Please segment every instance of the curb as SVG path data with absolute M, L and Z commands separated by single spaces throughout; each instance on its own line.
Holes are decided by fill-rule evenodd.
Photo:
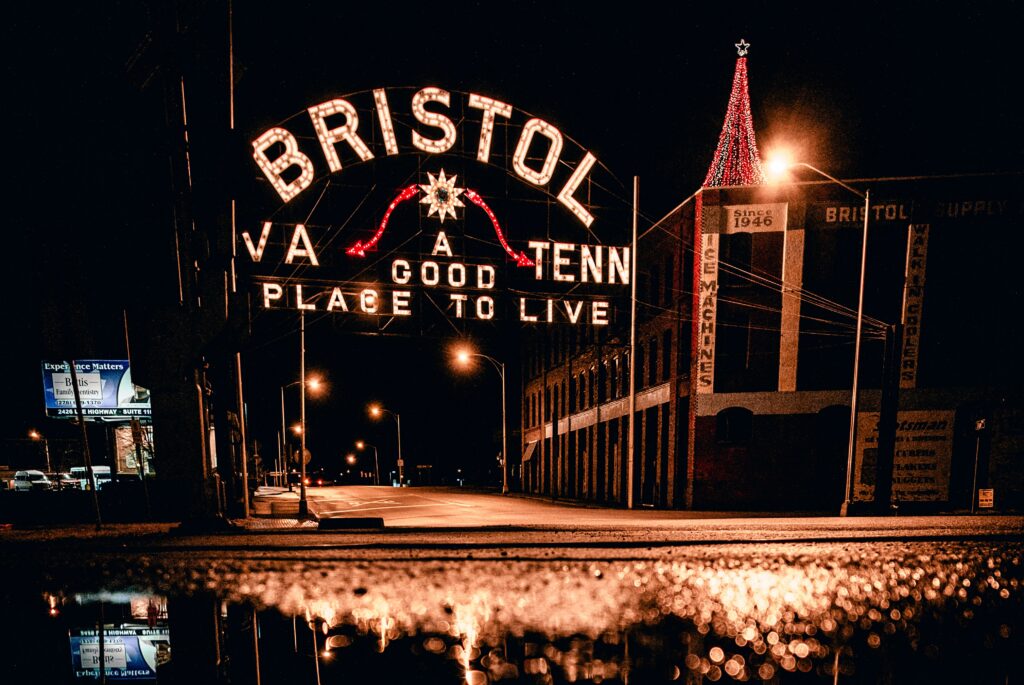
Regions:
M 383 517 L 329 517 L 329 518 L 319 518 L 318 530 L 372 529 L 381 530 L 385 528 Z

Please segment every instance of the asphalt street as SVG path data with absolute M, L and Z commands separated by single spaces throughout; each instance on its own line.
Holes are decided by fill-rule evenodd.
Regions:
M 352 654 L 382 653 L 368 668 L 384 673 L 422 640 L 443 633 L 460 644 L 467 674 L 486 668 L 479 659 L 492 647 L 506 648 L 522 635 L 541 635 L 563 649 L 569 639 L 611 640 L 598 650 L 623 667 L 640 668 L 645 658 L 616 653 L 626 634 L 649 631 L 655 642 L 636 641 L 632 649 L 685 642 L 692 653 L 676 655 L 677 669 L 720 676 L 725 669 L 771 681 L 779 672 L 862 673 L 868 683 L 887 679 L 892 669 L 923 675 L 914 682 L 1013 682 L 1019 674 L 1020 630 L 1024 516 L 983 515 L 860 517 L 788 516 L 599 508 L 538 499 L 446 488 L 328 487 L 309 490 L 310 511 L 320 517 L 383 518 L 382 529 L 320 530 L 315 523 L 285 518 L 253 518 L 219 530 L 165 523 L 51 528 L 0 528 L 0 598 L 23 615 L 43 617 L 48 606 L 73 616 L 91 601 L 115 602 L 151 593 L 170 598 L 181 621 L 210 615 L 223 602 L 250 616 L 254 606 L 267 634 L 260 649 L 269 664 L 282 654 L 291 659 L 294 636 L 361 645 Z M 56 637 L 50 648 L 13 625 L 6 638 L 15 660 L 48 661 L 69 634 L 59 621 L 47 626 Z M 299 494 L 264 488 L 253 503 L 264 510 L 293 508 Z M 340 673 L 350 675 L 355 663 L 339 652 Z M 541 667 L 535 658 L 522 658 L 516 668 Z M 177 632 L 178 658 L 190 647 Z M 295 665 L 289 660 L 282 672 L 293 678 Z M 185 633 L 203 635 L 201 621 Z M 648 659 L 666 659 L 657 647 Z M 272 639 L 272 626 L 287 628 Z
M 363 486 L 338 486 L 307 489 L 309 508 L 318 518 L 381 517 L 387 530 L 403 531 L 418 530 L 425 534 L 437 529 L 456 529 L 485 536 L 500 533 L 499 528 L 516 529 L 517 535 L 530 534 L 553 541 L 552 533 L 564 533 L 595 541 L 606 539 L 624 542 L 745 542 L 749 541 L 874 539 L 885 540 L 1019 536 L 1024 530 L 1024 517 L 996 515 L 865 516 L 780 515 L 775 513 L 723 512 L 609 508 L 538 498 L 511 496 L 453 488 L 403 488 Z M 282 495 L 297 499 L 295 492 Z

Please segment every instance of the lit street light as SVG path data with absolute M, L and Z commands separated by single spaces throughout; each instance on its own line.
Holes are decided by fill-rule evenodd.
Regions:
M 51 474 L 52 469 L 50 453 L 48 447 L 48 442 L 46 438 L 36 430 L 32 429 L 28 434 L 31 439 L 35 441 L 42 441 L 46 463 L 46 472 Z
M 388 414 L 395 418 L 397 426 L 397 441 L 398 457 L 397 462 L 400 487 L 404 485 L 404 463 L 401 450 L 401 433 L 400 416 L 397 412 L 393 412 L 380 406 L 379 404 L 373 404 L 369 406 L 369 412 L 373 418 L 378 418 L 384 414 Z
M 785 155 L 778 155 L 769 161 L 767 167 L 769 177 L 775 180 L 780 179 L 788 169 L 797 166 L 806 168 L 835 183 L 864 200 L 862 240 L 854 354 L 850 422 L 846 471 L 844 500 L 841 507 L 840 516 L 847 516 L 851 500 L 853 463 L 855 447 L 856 421 L 858 405 L 858 380 L 863 318 L 863 308 L 870 201 L 870 190 L 866 189 L 862 192 L 825 172 L 807 163 L 790 161 Z
M 455 361 L 464 368 L 468 367 L 471 358 L 478 357 L 489 361 L 499 373 L 501 382 L 502 416 L 502 494 L 508 494 L 509 490 L 508 481 L 507 438 L 506 402 L 505 367 L 503 363 L 485 354 L 474 352 L 467 348 L 463 347 L 455 351 Z
M 322 383 L 318 376 L 307 379 L 305 363 L 305 318 L 303 309 L 300 313 L 300 376 L 298 380 L 281 387 L 282 437 L 282 441 L 285 441 L 284 394 L 284 389 L 293 385 L 300 385 L 300 429 L 298 433 L 300 437 L 300 450 L 299 454 L 300 474 L 300 483 L 299 518 L 306 518 L 308 514 L 308 507 L 306 495 L 306 471 L 305 466 L 306 444 L 306 419 L 305 404 L 307 387 L 315 393 L 321 389 Z
M 282 463 L 280 471 L 287 471 L 288 455 L 287 436 L 285 412 L 285 389 L 296 386 L 304 381 L 298 380 L 280 386 L 280 393 L 281 423 L 280 443 Z M 319 377 L 312 377 L 305 381 L 305 387 L 312 391 L 314 395 L 325 389 L 326 385 Z M 292 425 L 292 430 L 295 435 L 300 436 L 304 433 L 304 419 L 303 423 Z M 300 456 L 300 462 L 304 463 L 305 453 L 304 448 Z M 303 469 L 303 481 L 304 479 L 304 467 Z
M 362 440 L 359 440 L 355 442 L 356 449 L 362 451 L 366 447 L 371 447 L 374 452 L 375 474 L 375 484 L 380 486 L 380 477 L 378 455 L 377 447 Z

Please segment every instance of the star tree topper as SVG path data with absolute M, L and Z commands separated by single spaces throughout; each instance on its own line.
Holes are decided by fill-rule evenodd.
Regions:
M 750 44 L 741 38 L 740 42 L 734 45 L 737 48 L 738 56 L 746 56 L 749 50 Z
M 453 219 L 457 218 L 455 208 L 466 206 L 457 198 L 466 189 L 455 187 L 457 175 L 447 179 L 443 168 L 436 179 L 429 171 L 428 174 L 429 184 L 420 184 L 420 188 L 427 194 L 420 203 L 429 204 L 428 217 L 437 214 L 442 224 L 449 212 Z

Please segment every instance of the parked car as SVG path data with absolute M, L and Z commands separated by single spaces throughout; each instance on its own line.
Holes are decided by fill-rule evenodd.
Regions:
M 105 484 L 111 482 L 112 478 L 109 466 L 101 465 L 93 466 L 93 476 L 96 481 L 96 485 L 97 489 L 101 489 Z M 88 468 L 84 466 L 77 466 L 70 469 L 70 476 L 78 481 L 79 488 L 83 490 L 89 489 L 89 479 Z
M 53 484 L 55 489 L 61 491 L 80 489 L 80 481 L 68 472 L 46 474 Z
M 23 470 L 15 472 L 14 483 L 14 490 L 23 492 L 34 491 L 44 491 L 53 489 L 53 484 L 47 476 L 42 472 L 38 470 Z

